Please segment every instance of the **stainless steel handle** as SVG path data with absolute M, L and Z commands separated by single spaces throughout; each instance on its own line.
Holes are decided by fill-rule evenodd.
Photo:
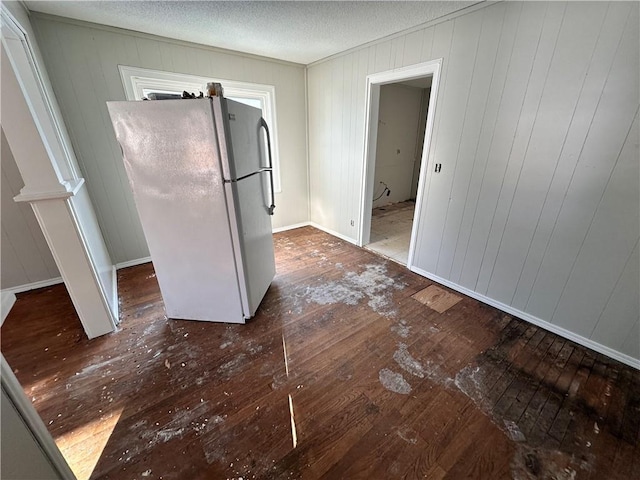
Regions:
M 273 169 L 272 154 L 270 138 L 270 134 L 268 126 L 264 118 L 261 118 L 261 122 L 260 126 L 265 129 L 267 142 L 268 158 L 269 163 L 267 169 L 264 169 L 269 172 L 270 178 L 271 204 L 268 208 L 269 215 L 273 215 L 275 207 L 275 196 L 273 176 Z

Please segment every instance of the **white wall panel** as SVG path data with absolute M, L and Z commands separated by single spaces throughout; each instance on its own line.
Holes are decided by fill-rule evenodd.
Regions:
M 426 225 L 430 225 L 421 237 L 420 251 L 438 251 L 441 240 L 450 200 L 444 203 L 436 200 L 448 196 L 456 169 L 456 154 L 460 141 L 463 125 L 458 119 L 464 116 L 467 104 L 474 66 L 484 13 L 484 9 L 461 17 L 454 22 L 449 47 L 434 45 L 436 49 L 435 56 L 444 58 L 443 71 L 439 93 L 442 99 L 438 103 L 442 108 L 436 107 L 436 125 L 434 129 L 433 156 L 431 161 L 424 167 L 433 170 L 435 163 L 442 163 L 442 171 L 437 174 L 431 173 L 429 187 L 426 192 L 427 196 L 424 205 L 433 205 L 434 207 L 423 210 Z M 435 271 L 438 255 L 431 255 L 423 260 L 429 271 Z M 452 141 L 444 142 L 438 141 L 437 131 L 444 130 Z M 452 96 L 452 91 L 465 93 Z
M 556 15 L 551 17 L 562 21 L 544 22 L 548 35 L 543 31 L 536 61 L 541 60 L 537 73 L 535 64 L 530 83 L 532 96 L 531 109 L 523 112 L 524 121 L 519 122 L 523 134 L 514 145 L 504 183 L 501 215 L 494 218 L 492 229 L 495 233 L 490 251 L 485 252 L 484 263 L 485 268 L 477 289 L 502 302 L 511 302 L 526 254 L 523 244 L 528 243 L 534 230 L 570 124 L 597 40 L 597 35 L 593 35 L 593 31 L 599 32 L 607 5 L 594 2 L 586 6 L 569 4 L 564 16 Z M 561 7 L 561 4 L 549 4 L 550 9 Z
M 583 145 L 552 234 L 527 306 L 527 311 L 541 318 L 551 318 L 557 306 L 604 191 L 638 108 L 638 14 L 629 16 L 626 25 L 622 39 L 616 51 L 609 52 L 615 58 L 605 84 L 599 96 L 597 108 L 591 122 L 588 134 Z M 618 8 L 616 3 L 609 8 Z
M 609 9 L 593 55 L 588 74 L 583 78 L 581 93 L 566 135 L 563 141 L 562 149 L 544 200 L 526 256 L 524 265 L 517 283 L 512 303 L 515 308 L 524 309 L 531 295 L 532 287 L 541 266 L 542 258 L 547 249 L 552 231 L 557 222 L 559 212 L 576 167 L 578 159 L 586 138 L 590 130 L 591 122 L 600 99 L 600 95 L 608 76 L 614 57 L 612 53 L 617 47 L 623 32 L 621 26 L 629 15 L 630 4 L 626 4 L 627 8 L 622 5 Z
M 640 151 L 638 147 L 638 118 L 636 109 L 636 116 L 621 152 L 614 160 L 615 164 L 596 208 L 566 284 L 562 290 L 562 294 L 552 320 L 562 327 L 588 335 L 593 331 L 605 306 L 633 251 L 637 245 L 640 220 L 638 213 L 640 202 L 638 183 L 640 176 Z M 630 289 L 635 284 L 636 290 L 640 287 L 637 282 L 627 283 Z
M 473 157 L 477 148 L 485 112 L 488 107 L 487 101 L 499 44 L 501 28 L 504 20 L 505 5 L 501 5 L 499 14 L 491 14 L 490 10 L 483 9 L 481 13 L 488 16 L 482 23 L 469 79 L 470 85 L 464 109 L 464 121 L 458 126 L 461 130 L 459 140 L 456 145 L 452 145 L 456 153 L 451 155 L 452 163 L 446 166 L 447 170 L 453 168 L 452 191 L 460 192 L 460 186 L 467 186 L 470 182 L 474 162 L 468 160 Z M 441 236 L 437 260 L 436 271 L 443 276 L 447 276 L 451 273 L 457 238 L 461 223 L 468 190 L 462 194 L 451 197 L 446 207 L 444 225 L 440 232 Z M 475 112 L 482 112 L 482 114 L 472 114 Z
M 112 130 L 105 103 L 110 100 L 126 100 L 118 69 L 119 64 L 187 74 L 274 85 L 276 89 L 276 99 L 282 190 L 276 197 L 277 206 L 273 220 L 274 228 L 308 221 L 306 147 L 305 72 L 302 66 L 273 61 L 131 32 L 34 13 L 32 20 L 48 72 L 93 202 L 98 220 L 114 262 L 119 263 L 149 256 L 148 251 L 121 159 L 121 154 Z M 198 127 L 194 126 L 194 134 L 198 134 Z
M 364 143 L 345 145 L 347 129 L 361 132 L 365 122 L 364 106 L 343 100 L 340 88 L 335 89 L 344 66 L 359 54 L 368 56 L 368 69 L 347 83 L 364 95 L 366 75 L 443 57 L 443 65 L 428 166 L 414 260 L 416 268 L 523 313 L 524 317 L 566 329 L 577 339 L 640 361 L 637 344 L 628 337 L 638 333 L 638 302 L 637 245 L 639 234 L 638 128 L 639 50 L 638 3 L 628 2 L 499 2 L 387 40 L 381 40 L 309 67 L 310 138 L 311 210 L 311 220 L 355 240 L 357 229 L 349 224 L 359 205 L 362 179 L 340 175 L 340 195 L 323 182 L 330 171 L 346 172 L 345 162 L 362 168 Z M 432 173 L 433 163 L 442 163 L 442 173 Z M 342 115 L 334 113 L 341 103 Z
M 471 169 L 468 185 L 454 186 L 464 190 L 464 203 L 460 225 L 449 232 L 442 242 L 450 242 L 452 237 L 457 236 L 451 271 L 447 278 L 451 278 L 454 282 L 459 283 L 465 263 L 468 247 L 486 167 L 497 120 L 510 60 L 513 54 L 514 46 L 514 39 L 518 28 L 521 11 L 517 4 L 510 4 L 503 13 L 493 12 L 492 17 L 501 18 L 500 37 L 493 62 L 485 66 L 491 71 L 491 78 L 488 89 L 486 102 L 481 110 L 480 130 L 477 140 L 470 135 L 461 140 L 471 144 L 469 157 L 462 157 L 461 161 L 456 164 L 458 169 L 462 170 Z M 467 124 L 473 120 L 465 118 Z M 484 21 L 489 21 L 490 17 L 486 17 Z M 446 264 L 442 267 L 446 269 Z
M 506 79 L 501 97 L 497 120 L 491 138 L 488 160 L 483 173 L 479 197 L 477 203 L 464 265 L 459 283 L 467 288 L 484 293 L 483 289 L 479 286 L 485 253 L 494 246 L 490 241 L 495 238 L 492 229 L 493 223 L 498 215 L 498 222 L 505 209 L 500 201 L 508 168 L 509 159 L 514 147 L 514 142 L 521 139 L 518 131 L 519 127 L 523 128 L 521 121 L 527 122 L 530 118 L 532 106 L 527 94 L 541 38 L 542 28 L 548 4 L 523 3 L 522 9 Z

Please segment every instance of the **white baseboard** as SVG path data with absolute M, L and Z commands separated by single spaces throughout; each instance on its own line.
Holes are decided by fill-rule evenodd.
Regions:
M 310 222 L 304 222 L 300 223 L 294 224 L 287 226 L 274 228 L 271 233 L 277 233 L 285 231 L 303 227 L 311 225 L 310 224 Z
M 151 262 L 152 260 L 150 256 L 146 257 L 145 257 L 128 261 L 122 262 L 115 265 L 116 270 L 133 266 L 141 265 L 142 264 Z
M 567 339 L 591 349 L 639 370 L 640 370 L 640 359 L 635 358 L 618 351 L 546 321 L 532 315 L 490 298 L 416 267 L 411 267 L 412 271 L 427 278 L 498 309 L 533 324 Z
M 315 223 L 316 222 L 309 222 L 309 225 L 320 230 L 324 231 L 324 232 L 341 239 L 347 242 L 352 244 L 357 245 L 357 243 L 355 239 L 351 238 L 339 233 Z
M 16 300 L 16 296 L 13 292 L 3 291 L 0 294 L 1 306 L 1 310 L 0 325 L 4 324 L 4 321 L 8 315 Z
M 2 290 L 3 293 L 7 292 L 15 294 L 24 292 L 35 289 L 42 288 L 63 283 L 62 277 L 58 277 L 50 279 L 26 284 L 8 288 Z

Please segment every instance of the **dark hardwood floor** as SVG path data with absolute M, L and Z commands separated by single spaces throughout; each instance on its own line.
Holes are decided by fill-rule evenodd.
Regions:
M 640 479 L 640 372 L 467 297 L 440 314 L 411 296 L 434 283 L 412 273 L 401 266 L 309 227 L 275 235 L 277 275 L 254 319 L 244 326 L 167 320 L 151 263 L 119 271 L 121 331 L 90 341 L 85 338 L 63 285 L 21 294 L 2 328 L 2 351 L 79 478 L 138 479 L 316 479 L 474 478 L 479 479 Z

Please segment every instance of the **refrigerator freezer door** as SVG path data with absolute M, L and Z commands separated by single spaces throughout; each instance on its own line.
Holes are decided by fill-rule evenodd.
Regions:
M 264 148 L 265 144 L 261 136 L 261 124 L 262 112 L 256 108 L 230 100 L 226 100 L 227 112 L 227 119 L 229 127 L 231 145 L 233 146 L 233 158 L 231 170 L 234 179 L 240 178 L 257 171 L 261 168 L 267 166 L 266 153 Z
M 220 156 L 209 101 L 205 100 L 176 100 L 140 102 L 107 102 L 118 141 L 122 147 L 125 165 L 153 262 L 168 316 L 172 318 L 240 323 L 244 321 L 236 263 L 220 163 Z

